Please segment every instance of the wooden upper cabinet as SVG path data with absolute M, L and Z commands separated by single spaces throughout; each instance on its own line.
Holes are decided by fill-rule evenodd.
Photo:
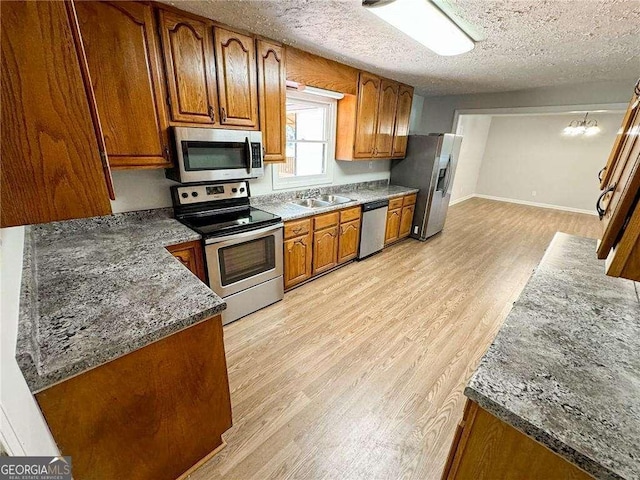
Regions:
M 170 166 L 165 105 L 154 20 L 151 7 L 138 2 L 75 2 L 80 29 L 107 154 L 112 168 L 158 168 Z
M 349 161 L 374 159 L 403 158 L 405 155 L 413 91 L 411 87 L 364 72 L 360 72 L 357 95 L 346 94 L 338 103 L 337 120 L 336 159 Z
M 258 100 L 256 80 L 256 59 L 254 41 L 252 37 L 233 32 L 219 27 L 215 27 L 215 50 L 220 111 L 222 125 L 258 128 Z
M 218 110 L 216 88 L 216 75 L 213 49 L 212 26 L 205 22 L 159 9 L 159 20 L 170 101 L 171 122 L 213 125 L 218 122 Z
M 621 233 L 628 221 L 629 216 L 637 200 L 637 194 L 640 189 L 640 137 L 637 133 L 640 128 L 640 110 L 637 100 L 629 105 L 630 117 L 623 126 L 622 140 L 619 149 L 615 143 L 613 149 L 617 151 L 614 159 L 609 161 L 612 171 L 608 176 L 608 183 L 601 196 L 598 200 L 598 207 L 602 208 L 603 236 L 598 246 L 598 257 L 603 259 L 607 257 L 619 238 Z
M 357 101 L 355 136 L 353 151 L 353 158 L 372 158 L 374 155 L 376 140 L 376 134 L 381 78 L 364 72 L 360 72 Z
M 390 158 L 392 154 L 394 125 L 395 124 L 396 108 L 398 97 L 399 84 L 395 82 L 383 79 L 380 86 L 378 113 L 375 141 L 374 157 L 381 158 Z
M 1 204 L 0 226 L 4 227 L 110 214 L 111 208 L 97 140 L 96 131 L 76 48 L 79 37 L 72 4 L 60 2 L 3 2 L 1 20 L 2 91 L 1 116 L 2 133 L 1 138 L 2 166 L 1 173 Z
M 410 117 L 414 88 L 406 85 L 399 85 L 396 115 L 393 138 L 392 158 L 405 158 L 409 129 Z
M 287 159 L 285 151 L 286 145 L 285 133 L 286 117 L 286 77 L 285 50 L 282 46 L 262 40 L 257 40 L 258 73 L 258 88 L 260 120 L 260 125 L 263 136 L 264 156 L 264 162 L 283 162 Z

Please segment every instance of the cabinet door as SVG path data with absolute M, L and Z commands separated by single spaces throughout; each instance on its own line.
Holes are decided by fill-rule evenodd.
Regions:
M 359 219 L 347 223 L 341 224 L 339 228 L 339 244 L 338 263 L 340 264 L 351 260 L 357 256 L 360 236 L 360 220 Z
M 170 166 L 165 105 L 158 55 L 155 26 L 151 7 L 137 2 L 75 2 L 93 90 L 110 164 L 115 168 L 160 168 Z
M 206 279 L 203 254 L 201 243 L 198 241 L 193 241 L 167 247 L 168 250 L 188 269 L 202 281 L 206 283 Z
M 215 26 L 215 43 L 218 89 L 220 106 L 221 124 L 254 128 L 258 126 L 258 116 L 256 76 L 256 63 L 254 43 L 253 38 L 224 29 Z
M 338 257 L 338 226 L 334 226 L 326 229 L 320 230 L 314 232 L 313 265 L 313 275 L 321 273 L 334 267 L 337 265 Z
M 392 154 L 393 138 L 393 133 L 396 114 L 396 108 L 398 97 L 398 92 L 399 84 L 395 82 L 383 79 L 381 82 L 380 93 L 376 131 L 374 152 L 374 156 L 380 158 L 390 158 Z
M 402 210 L 399 231 L 399 237 L 402 238 L 409 236 L 411 232 L 413 217 L 414 215 L 415 205 L 408 205 L 410 206 L 403 207 Z
M 603 223 L 604 233 L 601 241 L 598 246 L 598 257 L 602 259 L 606 257 L 614 246 L 629 216 L 635 201 L 637 193 L 640 189 L 640 137 L 637 133 L 640 129 L 640 108 L 635 110 L 623 136 L 622 146 L 617 157 L 613 163 L 614 171 L 609 177 L 609 188 L 603 192 L 604 197 L 598 201 L 600 207 L 604 209 Z
M 286 161 L 285 148 L 286 101 L 286 81 L 285 52 L 284 47 L 258 39 L 257 44 L 258 68 L 258 85 L 260 121 L 260 125 L 263 136 L 264 156 L 264 162 L 282 162 Z
M 385 245 L 393 242 L 399 239 L 399 231 L 401 216 L 402 208 L 388 211 L 387 218 L 385 234 Z
M 213 47 L 212 26 L 204 22 L 178 15 L 172 12 L 160 10 L 159 14 L 161 35 L 167 76 L 167 84 L 169 89 L 171 117 L 174 122 L 183 122 L 213 125 L 218 121 L 217 114 L 216 78 Z
M 0 191 L 2 208 L 0 225 L 4 227 L 110 214 L 111 208 L 94 125 L 74 40 L 77 29 L 71 3 L 63 2 L 3 2 L 0 18 L 2 68 L 1 137 L 2 167 L 0 171 L 2 187 Z
M 377 122 L 380 86 L 381 81 L 379 77 L 364 72 L 360 72 L 356 112 L 356 127 L 354 143 L 354 158 L 373 158 L 375 146 L 375 138 Z
M 405 85 L 399 85 L 398 97 L 396 113 L 396 117 L 393 138 L 393 143 L 392 156 L 395 158 L 404 158 L 406 154 L 406 150 L 408 137 L 410 117 L 413 94 L 413 87 Z
M 287 289 L 310 278 L 312 274 L 312 234 L 309 233 L 305 235 L 284 241 L 284 288 Z

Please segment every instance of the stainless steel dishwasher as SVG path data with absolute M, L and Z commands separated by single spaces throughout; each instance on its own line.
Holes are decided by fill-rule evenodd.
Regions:
M 363 259 L 383 249 L 384 245 L 385 233 L 389 199 L 383 199 L 366 203 L 362 205 L 362 225 L 360 245 L 358 256 L 358 260 Z

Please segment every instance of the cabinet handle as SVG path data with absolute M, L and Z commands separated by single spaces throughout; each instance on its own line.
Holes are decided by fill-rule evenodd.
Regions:
M 215 113 L 213 108 L 210 104 L 208 107 L 208 113 L 213 123 L 214 122 L 215 124 Z
M 606 214 L 606 210 L 601 207 L 601 202 L 608 193 L 613 192 L 616 188 L 617 183 L 614 183 L 613 185 L 602 192 L 598 199 L 596 203 L 596 210 L 598 214 L 600 220 L 602 220 L 603 219 L 605 214 Z
M 302 227 L 297 227 L 293 229 L 294 234 L 295 233 L 299 233 L 303 230 Z
M 607 167 L 605 166 L 599 171 L 598 176 L 598 180 L 601 181 L 602 181 L 604 172 L 606 171 Z
M 222 123 L 226 123 L 227 119 L 226 111 L 224 107 L 222 108 L 221 109 Z
M 170 155 L 169 148 L 166 144 L 163 148 L 163 156 L 168 162 L 170 159 Z

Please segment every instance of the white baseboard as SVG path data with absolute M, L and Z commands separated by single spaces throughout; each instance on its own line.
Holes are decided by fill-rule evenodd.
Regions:
M 543 208 L 566 211 L 574 213 L 578 213 L 592 215 L 598 215 L 594 208 L 594 210 L 587 210 L 564 206 L 533 202 L 523 200 L 500 197 L 481 194 L 472 194 L 473 197 L 505 202 L 519 204 L 536 207 Z M 459 199 L 459 201 L 467 200 L 467 196 L 463 199 Z
M 459 203 L 461 203 L 476 196 L 475 194 L 472 194 L 462 197 L 450 202 L 449 206 L 455 205 Z

